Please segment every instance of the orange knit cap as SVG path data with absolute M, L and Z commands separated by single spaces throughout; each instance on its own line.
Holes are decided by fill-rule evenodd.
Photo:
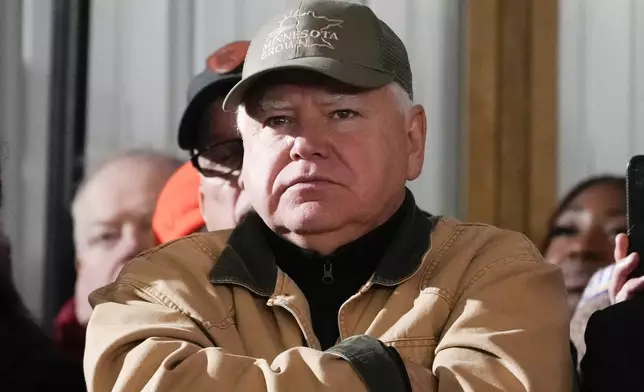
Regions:
M 198 196 L 199 192 L 200 177 L 196 169 L 192 166 L 191 162 L 187 162 L 176 171 L 169 179 L 159 196 L 153 216 L 152 228 L 160 244 L 200 231 L 205 225 L 199 206 Z

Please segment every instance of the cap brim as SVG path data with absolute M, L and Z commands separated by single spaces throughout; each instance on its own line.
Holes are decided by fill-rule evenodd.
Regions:
M 371 68 L 361 65 L 348 63 L 330 58 L 322 57 L 304 57 L 295 59 L 289 60 L 287 64 L 262 70 L 245 77 L 232 88 L 226 97 L 223 103 L 223 109 L 226 111 L 232 111 L 242 102 L 249 89 L 260 79 L 266 75 L 272 73 L 279 71 L 292 70 L 304 70 L 318 73 L 326 76 L 351 86 L 367 89 L 372 89 L 384 86 L 394 80 L 394 75 L 385 71 Z
M 241 77 L 239 74 L 232 74 L 223 76 L 200 91 L 190 101 L 183 114 L 179 125 L 178 142 L 180 148 L 184 150 L 195 149 L 198 137 L 197 132 L 203 113 L 214 100 L 227 94 L 234 85 L 240 81 Z

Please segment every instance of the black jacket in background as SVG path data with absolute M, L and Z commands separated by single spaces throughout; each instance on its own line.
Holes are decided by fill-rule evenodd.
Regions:
M 53 343 L 32 319 L 23 304 L 8 274 L 0 271 L 0 306 L 2 310 L 0 314 L 0 391 L 23 391 L 27 392 L 36 391 L 50 391 L 81 392 L 86 390 L 81 363 L 66 359 L 54 349 Z
M 594 313 L 591 317 L 586 328 L 585 339 L 587 347 L 586 353 L 581 363 L 581 392 L 625 391 L 644 391 L 644 298 L 636 298 L 609 307 Z

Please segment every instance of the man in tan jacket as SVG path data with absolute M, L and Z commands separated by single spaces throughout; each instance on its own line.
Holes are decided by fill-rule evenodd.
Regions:
M 557 268 L 544 264 L 537 250 L 523 235 L 480 224 L 465 224 L 449 218 L 428 216 L 420 211 L 404 183 L 419 176 L 423 162 L 426 128 L 424 108 L 412 103 L 412 77 L 406 50 L 399 38 L 364 5 L 333 1 L 305 1 L 266 24 L 250 45 L 241 81 L 228 94 L 223 107 L 230 111 L 238 107 L 238 124 L 246 152 L 240 180 L 254 210 L 235 230 L 192 235 L 142 254 L 123 270 L 116 282 L 90 296 L 95 308 L 89 328 L 85 364 L 86 380 L 91 391 L 483 391 L 520 391 L 569 392 L 572 387 L 572 368 L 568 339 L 568 310 L 562 277 Z

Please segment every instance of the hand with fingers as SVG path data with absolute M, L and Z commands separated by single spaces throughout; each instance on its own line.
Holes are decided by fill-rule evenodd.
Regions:
M 644 276 L 629 279 L 629 275 L 636 269 L 639 263 L 639 255 L 636 253 L 627 254 L 629 244 L 629 240 L 627 234 L 619 234 L 616 238 L 616 243 L 614 257 L 617 264 L 613 272 L 612 280 L 609 289 L 610 300 L 612 304 L 619 303 L 632 298 L 638 293 L 644 292 Z

